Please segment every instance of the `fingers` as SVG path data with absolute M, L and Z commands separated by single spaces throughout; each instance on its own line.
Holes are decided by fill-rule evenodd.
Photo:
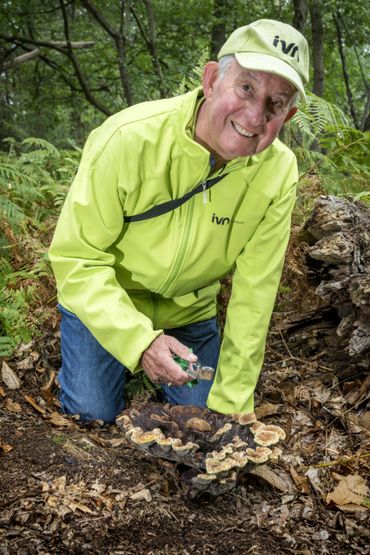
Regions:
M 193 379 L 185 372 L 181 368 L 173 359 L 173 353 L 191 362 L 195 362 L 197 358 L 188 348 L 173 337 L 162 334 L 153 341 L 143 354 L 141 361 L 142 366 L 145 372 L 151 380 L 156 383 L 170 383 L 173 385 L 182 385 Z
M 167 338 L 166 340 L 170 350 L 173 354 L 177 355 L 186 360 L 190 362 L 196 362 L 198 358 L 195 354 L 190 351 L 190 349 L 175 338 L 171 336 L 164 336 Z

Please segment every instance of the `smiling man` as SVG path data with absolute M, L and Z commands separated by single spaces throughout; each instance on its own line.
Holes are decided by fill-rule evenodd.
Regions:
M 80 166 L 62 211 L 49 253 L 57 282 L 61 315 L 62 366 L 59 376 L 61 405 L 65 413 L 80 414 L 83 420 L 100 419 L 111 423 L 124 406 L 125 371 L 143 370 L 155 383 L 161 384 L 164 399 L 172 403 L 205 406 L 222 413 L 243 413 L 252 411 L 254 391 L 262 365 L 267 331 L 279 282 L 288 239 L 298 173 L 294 154 L 276 138 L 282 127 L 295 113 L 297 97 L 305 100 L 304 85 L 308 79 L 308 48 L 304 37 L 291 26 L 273 20 L 261 20 L 235 30 L 221 49 L 218 62 L 211 61 L 205 66 L 202 87 L 179 97 L 140 104 L 113 116 L 91 134 L 85 146 Z M 216 319 L 216 301 L 220 278 L 234 270 L 232 290 L 221 348 Z M 177 355 L 192 363 L 199 359 L 203 365 L 217 368 L 214 381 L 201 378 L 192 389 L 185 385 L 191 378 L 173 358 Z

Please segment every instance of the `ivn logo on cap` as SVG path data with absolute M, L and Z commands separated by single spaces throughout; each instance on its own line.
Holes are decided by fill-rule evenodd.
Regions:
M 279 35 L 275 35 L 273 42 L 273 47 L 278 47 L 279 42 L 280 42 L 282 50 L 284 54 L 289 54 L 290 50 L 291 51 L 290 56 L 293 57 L 297 54 L 297 60 L 299 63 L 299 51 L 298 46 L 294 43 L 290 43 L 288 46 L 285 40 L 280 39 Z

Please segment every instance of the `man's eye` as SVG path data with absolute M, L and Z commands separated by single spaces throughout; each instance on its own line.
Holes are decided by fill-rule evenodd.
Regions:
M 242 85 L 242 88 L 244 92 L 250 92 L 252 90 L 250 86 L 246 84 Z
M 270 104 L 271 108 L 274 113 L 279 113 L 283 112 L 285 107 L 283 102 L 281 100 L 277 99 L 278 100 L 272 99 L 271 98 Z

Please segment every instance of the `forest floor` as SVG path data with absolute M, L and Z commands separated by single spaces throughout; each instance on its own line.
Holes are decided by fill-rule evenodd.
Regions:
M 188 499 L 174 463 L 148 457 L 131 447 L 116 426 L 103 426 L 97 422 L 82 427 L 75 419 L 60 415 L 56 398 L 55 375 L 59 365 L 59 340 L 56 321 L 53 328 L 41 339 L 20 347 L 15 356 L 3 363 L 0 390 L 0 555 L 49 554 L 201 555 L 256 554 L 368 554 L 370 550 L 369 490 L 365 480 L 369 473 L 369 413 L 366 409 L 366 380 L 357 379 L 341 384 L 321 356 L 308 360 L 292 356 L 284 339 L 275 326 L 269 337 L 264 370 L 257 391 L 256 414 L 260 420 L 281 425 L 287 433 L 280 462 L 259 467 L 259 475 L 245 474 L 232 492 L 213 497 L 206 494 L 194 500 Z

